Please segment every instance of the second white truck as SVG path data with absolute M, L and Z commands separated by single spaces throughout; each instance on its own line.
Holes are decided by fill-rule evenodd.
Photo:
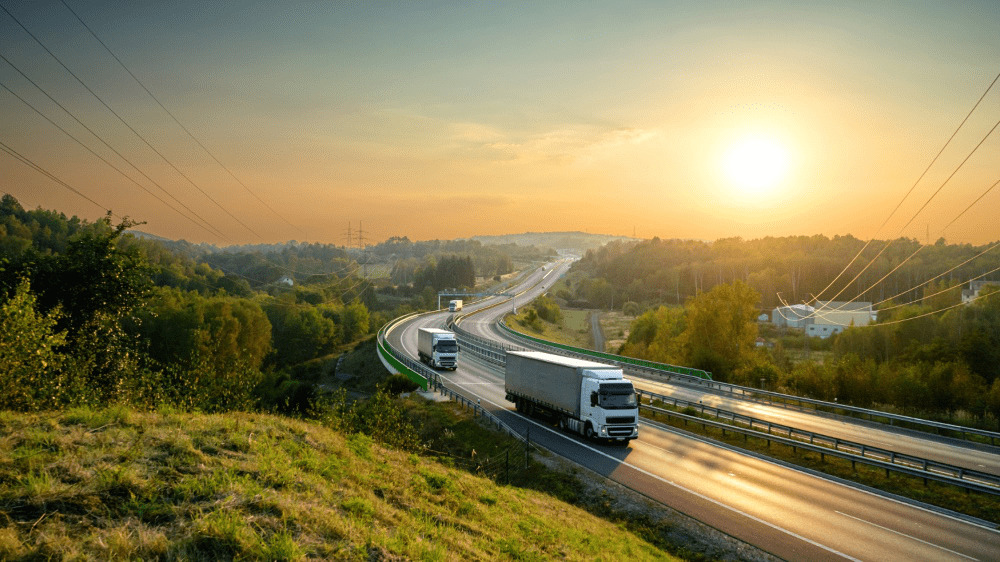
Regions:
M 638 407 L 637 398 L 632 382 L 624 378 L 622 369 L 614 366 L 541 352 L 529 351 L 507 351 L 506 358 L 505 387 L 507 400 L 512 401 L 520 413 L 543 415 L 558 422 L 561 427 L 570 429 L 591 439 L 602 438 L 626 443 L 638 436 Z
M 455 370 L 457 366 L 459 348 L 457 339 L 454 333 L 446 330 L 434 328 L 422 328 L 418 328 L 418 353 L 420 360 L 437 369 L 448 369 Z
M 463 307 L 463 300 L 458 299 L 449 301 L 449 312 L 454 312 L 461 311 Z

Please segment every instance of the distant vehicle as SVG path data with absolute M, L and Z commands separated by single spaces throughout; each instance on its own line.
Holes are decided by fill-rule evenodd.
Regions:
M 455 300 L 451 300 L 449 303 L 449 312 L 454 312 L 461 311 L 463 306 L 463 301 L 459 299 Z
M 436 369 L 457 369 L 457 364 L 459 349 L 457 338 L 454 333 L 446 330 L 433 328 L 418 328 L 418 354 L 421 361 Z
M 514 402 L 518 411 L 529 415 L 536 414 L 558 421 L 559 426 L 584 435 L 589 439 L 602 438 L 626 443 L 638 436 L 638 401 L 632 382 L 624 378 L 622 369 L 614 366 L 536 351 L 508 351 L 506 355 L 505 387 L 507 400 Z

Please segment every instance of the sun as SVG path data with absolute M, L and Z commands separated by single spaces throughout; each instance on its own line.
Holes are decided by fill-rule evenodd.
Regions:
M 789 165 L 789 157 L 787 149 L 774 139 L 762 136 L 754 136 L 744 138 L 731 145 L 724 155 L 723 164 L 723 171 L 733 186 L 743 193 L 750 195 L 761 195 L 775 188 L 786 176 Z

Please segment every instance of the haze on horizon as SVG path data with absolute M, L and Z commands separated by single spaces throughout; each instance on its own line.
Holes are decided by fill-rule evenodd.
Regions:
M 981 243 L 1000 239 L 995 213 L 1000 192 L 989 192 L 954 224 L 946 226 L 1000 177 L 996 156 L 1000 142 L 992 135 L 906 229 L 902 228 L 1000 118 L 1000 87 L 994 88 L 885 228 L 879 227 L 1000 71 L 1000 6 L 991 2 L 881 4 L 768 2 L 740 5 L 701 2 L 389 3 L 116 2 L 65 0 L 170 111 L 249 189 L 244 188 L 210 157 L 143 91 L 59 1 L 21 2 L 0 2 L 132 126 L 199 187 L 191 185 L 106 110 L 8 16 L 0 11 L 0 53 L 173 195 L 223 234 L 214 234 L 147 194 L 75 143 L 6 90 L 0 87 L 0 140 L 116 214 L 147 222 L 141 229 L 164 237 L 219 244 L 301 241 L 344 243 L 346 230 L 362 224 L 370 242 L 403 235 L 415 240 L 534 231 L 566 231 L 701 239 L 821 234 Z M 105 211 L 0 151 L 2 188 L 28 208 L 44 207 L 95 220 Z M 1 59 L 0 81 L 159 196 L 169 200 Z

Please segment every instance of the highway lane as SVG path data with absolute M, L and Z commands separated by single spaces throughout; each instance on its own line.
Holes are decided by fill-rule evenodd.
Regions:
M 503 375 L 497 368 L 469 356 L 455 373 L 441 372 L 441 379 L 448 387 L 478 401 L 520 432 L 531 426 L 531 439 L 548 449 L 739 538 L 786 559 L 931 560 L 989 560 L 1000 542 L 1000 533 L 738 452 L 724 448 L 655 424 L 643 423 L 640 438 L 626 448 L 596 444 L 515 413 L 512 405 L 504 399 Z
M 805 430 L 859 443 L 996 475 L 1000 475 L 1000 456 L 995 448 L 988 450 L 970 446 L 953 440 L 920 437 L 909 432 L 895 431 L 891 428 L 838 417 L 828 417 L 808 411 L 800 411 L 723 396 L 697 389 L 657 381 L 632 374 L 632 378 L 638 388 L 692 402 L 700 402 L 706 405 Z
M 996 475 L 1000 475 L 1000 447 L 971 446 L 966 442 L 929 435 L 925 437 L 908 431 L 854 419 L 822 415 L 808 410 L 799 410 L 758 403 L 734 397 L 729 397 L 709 392 L 701 388 L 685 386 L 656 380 L 652 377 L 625 369 L 638 388 L 657 393 L 732 411 L 757 418 L 862 444 Z M 525 343 L 510 336 L 496 326 L 497 320 L 511 308 L 500 306 L 495 309 L 469 317 L 462 322 L 462 327 L 474 334 L 516 346 L 524 347 Z M 544 284 L 546 289 L 570 266 L 571 262 L 557 264 Z M 517 306 L 523 306 L 545 291 L 541 286 L 517 298 Z
M 440 372 L 444 383 L 493 410 L 514 428 L 532 427 L 532 439 L 547 448 L 718 528 L 786 559 L 892 559 L 961 560 L 994 558 L 1000 535 L 996 531 L 879 496 L 715 445 L 644 422 L 640 437 L 628 449 L 591 444 L 574 435 L 565 434 L 517 414 L 504 398 L 502 372 L 466 353 L 457 372 Z M 442 325 L 448 315 L 439 313 L 397 329 L 401 345 L 415 355 L 415 334 L 408 326 L 415 323 Z M 491 335 L 490 321 L 477 316 L 493 316 L 493 311 L 466 319 L 462 326 L 485 336 Z M 518 306 L 552 284 L 548 278 L 532 292 L 519 298 Z M 505 304 L 497 312 L 509 310 Z

